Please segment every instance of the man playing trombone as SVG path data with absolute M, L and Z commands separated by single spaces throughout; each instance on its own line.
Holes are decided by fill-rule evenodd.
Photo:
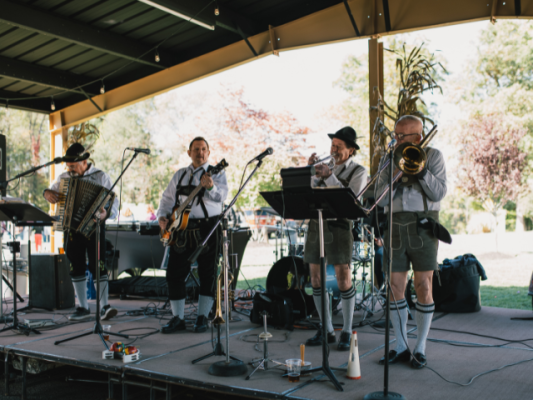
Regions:
M 433 148 L 425 147 L 427 160 L 423 169 L 414 175 L 403 175 L 399 182 L 394 185 L 393 200 L 392 250 L 393 254 L 390 282 L 393 296 L 390 300 L 390 316 L 396 338 L 396 348 L 388 353 L 390 364 L 410 361 L 413 368 L 422 368 L 427 364 L 426 353 L 426 342 L 435 307 L 432 295 L 432 285 L 433 271 L 437 270 L 438 240 L 430 229 L 431 223 L 438 223 L 440 203 L 447 191 L 445 163 L 441 152 Z M 417 342 L 413 352 L 413 360 L 407 342 L 407 326 L 408 314 L 405 290 L 410 263 L 412 264 L 414 275 L 414 283 L 417 296 L 416 312 Z M 396 147 L 406 143 L 419 144 L 422 139 L 423 123 L 418 117 L 407 115 L 402 117 L 396 122 L 394 136 L 397 141 Z M 380 175 L 375 189 L 376 199 L 388 187 L 390 170 L 386 168 Z M 389 247 L 389 233 L 385 231 L 384 271 L 388 271 L 388 257 L 386 252 Z M 378 202 L 388 214 L 389 193 Z M 380 164 L 384 163 L 388 156 L 384 156 Z M 384 356 L 379 363 L 384 364 Z
M 352 221 L 346 219 L 324 221 L 324 246 L 328 264 L 333 264 L 341 297 L 343 316 L 343 327 L 338 346 L 338 350 L 349 350 L 355 301 L 355 289 L 352 282 L 350 264 L 352 259 L 353 247 Z M 312 181 L 312 187 L 350 187 L 356 195 L 362 190 L 367 181 L 367 172 L 365 168 L 354 161 L 354 156 L 359 147 L 356 143 L 356 131 L 350 127 L 345 127 L 333 134 L 327 134 L 332 139 L 331 152 L 335 165 L 318 164 L 315 166 L 316 174 Z M 329 300 L 326 295 L 326 316 L 321 316 L 321 296 L 320 258 L 318 221 L 311 219 L 305 245 L 304 261 L 310 265 L 311 282 L 313 290 L 313 298 L 320 317 L 323 323 L 327 324 L 328 337 L 326 343 L 335 343 L 336 339 L 329 311 Z M 317 334 L 305 342 L 309 346 L 318 346 L 322 344 L 322 330 L 318 329 Z M 309 165 L 317 163 L 316 153 L 313 153 L 309 160 Z

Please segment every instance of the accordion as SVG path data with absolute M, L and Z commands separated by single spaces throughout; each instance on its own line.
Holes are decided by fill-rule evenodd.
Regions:
M 71 230 L 82 234 L 88 238 L 92 235 L 96 228 L 96 223 L 91 217 L 98 206 L 103 200 L 102 207 L 114 202 L 115 194 L 109 190 L 88 180 L 84 180 L 79 178 L 64 178 L 60 180 L 59 193 L 59 202 L 56 211 L 57 222 L 54 223 L 54 229 L 61 231 Z

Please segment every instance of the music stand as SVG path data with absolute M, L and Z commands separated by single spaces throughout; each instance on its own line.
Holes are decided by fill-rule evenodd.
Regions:
M 320 262 L 321 290 L 321 314 L 324 318 L 326 314 L 325 298 L 326 294 L 326 272 L 324 243 L 323 220 L 344 218 L 352 220 L 368 216 L 350 188 L 329 188 L 325 189 L 315 188 L 294 188 L 273 192 L 260 192 L 269 205 L 277 211 L 281 217 L 298 220 L 307 219 L 318 219 L 319 229 Z M 326 376 L 330 379 L 338 391 L 344 391 L 329 365 L 327 339 L 327 324 L 322 320 L 322 366 L 310 369 L 309 372 L 323 371 Z
M 36 207 L 26 203 L 11 203 L 7 202 L 0 205 L 0 221 L 12 222 L 12 232 L 13 242 L 6 243 L 13 255 L 13 311 L 12 324 L 0 330 L 0 332 L 12 329 L 16 329 L 27 335 L 32 332 L 40 335 L 40 332 L 25 325 L 19 322 L 17 316 L 17 303 L 16 282 L 17 278 L 16 257 L 16 253 L 20 251 L 20 242 L 15 241 L 15 226 L 23 226 L 46 225 L 51 226 L 55 220 L 46 213 Z

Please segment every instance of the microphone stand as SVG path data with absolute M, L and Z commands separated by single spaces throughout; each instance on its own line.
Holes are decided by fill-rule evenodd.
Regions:
M 6 181 L 0 181 L 0 189 L 2 192 L 7 189 L 8 184 L 13 181 L 36 172 L 37 171 L 43 168 L 51 165 L 59 163 L 63 160 L 61 158 L 57 158 L 49 162 L 32 168 L 15 176 L 15 177 L 10 179 Z
M 240 360 L 229 355 L 229 319 L 228 321 L 229 309 L 228 298 L 229 288 L 227 282 L 227 271 L 229 271 L 229 264 L 226 254 L 223 258 L 223 265 L 225 277 L 224 282 L 224 304 L 226 316 L 225 327 L 225 332 L 226 350 L 225 355 L 220 340 L 220 324 L 218 327 L 218 332 L 217 343 L 215 349 L 224 354 L 226 359 L 222 361 L 216 362 L 209 367 L 209 374 L 217 376 L 237 376 L 246 373 L 247 369 L 246 365 Z M 253 176 L 262 164 L 264 160 L 260 159 L 253 170 L 230 203 L 222 213 L 204 241 L 200 244 L 188 260 L 191 264 L 195 262 L 199 256 L 206 247 L 209 239 L 216 230 L 222 221 L 226 219 L 226 215 L 236 202 L 238 198 Z M 227 224 L 223 224 L 223 250 L 227 252 L 228 245 Z M 215 354 L 211 353 L 205 357 L 200 358 L 202 359 L 219 354 Z
M 366 395 L 363 400 L 407 400 L 404 396 L 398 393 L 393 392 L 389 392 L 389 358 L 390 324 L 390 311 L 391 289 L 390 279 L 392 270 L 393 251 L 392 246 L 393 209 L 393 184 L 395 180 L 393 176 L 394 170 L 394 148 L 392 145 L 389 151 L 389 197 L 388 234 L 389 238 L 388 255 L 388 267 L 385 279 L 385 284 L 387 289 L 386 294 L 386 309 L 385 314 L 386 318 L 385 323 L 385 353 L 384 376 L 384 387 L 383 391 L 372 392 Z M 376 200 L 376 206 L 378 201 Z
M 100 273 L 99 269 L 102 262 L 103 262 L 100 257 L 101 255 L 100 247 L 102 245 L 100 238 L 100 221 L 98 220 L 96 224 L 96 229 L 94 233 L 95 237 L 96 265 L 95 269 L 96 281 L 96 291 L 97 295 L 96 300 L 96 312 L 95 319 L 96 319 L 93 331 L 88 332 L 65 339 L 54 342 L 55 345 L 82 337 L 93 334 L 97 334 L 100 338 L 106 349 L 110 350 L 103 335 L 111 335 L 125 338 L 129 338 L 128 335 L 112 332 L 104 331 L 100 322 Z M 111 193 L 126 171 L 139 153 L 136 150 L 133 156 L 109 190 Z M 96 212 L 97 214 L 105 202 L 107 195 L 100 202 L 93 213 L 90 219 L 96 218 Z

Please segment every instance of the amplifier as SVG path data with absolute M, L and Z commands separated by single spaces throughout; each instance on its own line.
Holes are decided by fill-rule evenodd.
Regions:
M 52 310 L 73 308 L 75 305 L 75 298 L 74 291 L 70 276 L 70 264 L 65 254 L 32 254 L 29 266 L 29 303 L 30 307 L 41 308 Z

